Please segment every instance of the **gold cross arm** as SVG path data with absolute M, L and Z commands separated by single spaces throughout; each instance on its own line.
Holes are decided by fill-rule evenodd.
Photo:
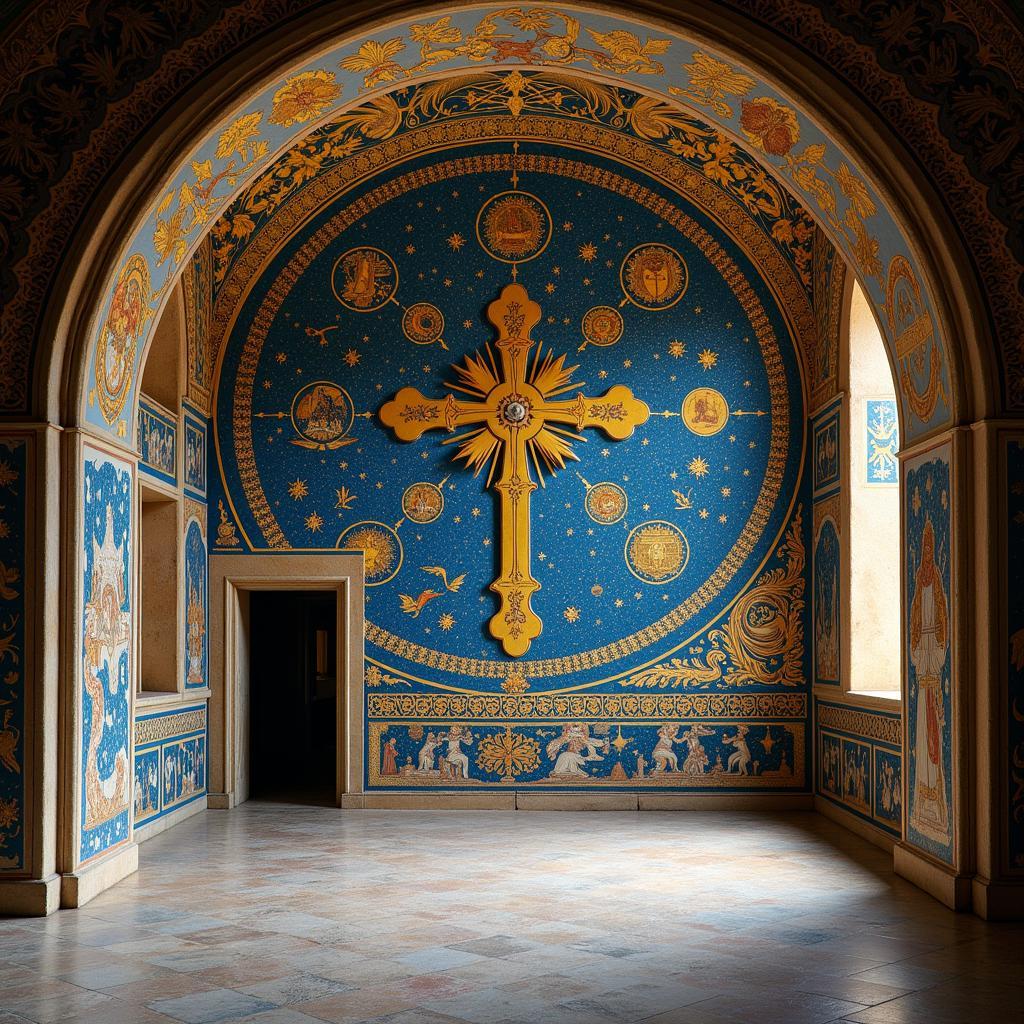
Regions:
M 539 346 L 531 365 L 529 355 L 535 343 L 529 334 L 541 318 L 541 310 L 520 284 L 506 286 L 498 299 L 488 305 L 488 318 L 498 331 L 498 340 L 454 367 L 458 380 L 449 385 L 464 398 L 451 393 L 436 399 L 424 396 L 416 388 L 403 388 L 380 409 L 380 419 L 401 441 L 414 441 L 433 428 L 452 432 L 468 427 L 444 443 L 459 445 L 454 458 L 461 459 L 478 474 L 488 466 L 487 487 L 493 483 L 500 499 L 501 561 L 500 574 L 489 586 L 500 598 L 500 607 L 490 621 L 490 632 L 510 657 L 523 656 L 542 629 L 542 621 L 531 608 L 531 598 L 541 585 L 532 575 L 530 552 L 530 495 L 538 487 L 531 474 L 531 463 L 542 485 L 544 471 L 552 473 L 578 458 L 572 447 L 585 428 L 597 428 L 614 440 L 623 440 L 649 418 L 649 408 L 624 385 L 614 385 L 601 397 L 586 397 L 570 379 L 577 366 L 565 367 L 566 355 L 543 354 Z M 575 397 L 555 400 L 575 390 Z

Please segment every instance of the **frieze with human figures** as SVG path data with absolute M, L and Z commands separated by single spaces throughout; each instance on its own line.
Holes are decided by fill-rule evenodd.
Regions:
M 133 783 L 133 821 L 136 829 L 149 824 L 178 808 L 205 797 L 207 789 L 207 713 L 204 703 L 179 710 L 155 712 L 136 717 L 134 726 L 135 736 Z
M 816 730 L 816 774 L 818 794 L 896 838 L 901 838 L 904 806 L 903 781 L 903 758 L 901 750 L 901 715 L 897 712 L 886 712 L 819 700 L 815 704 Z
M 737 721 L 724 725 L 693 720 L 648 722 L 582 721 L 481 723 L 428 720 L 411 724 L 402 722 L 371 722 L 366 752 L 368 785 L 376 789 L 432 787 L 459 788 L 667 788 L 678 790 L 725 789 L 803 789 L 806 772 L 803 725 L 757 721 Z

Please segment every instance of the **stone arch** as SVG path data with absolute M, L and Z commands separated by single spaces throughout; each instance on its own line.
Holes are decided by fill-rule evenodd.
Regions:
M 133 357 L 130 378 L 136 380 L 150 328 L 176 275 L 207 224 L 268 162 L 313 128 L 401 83 L 477 69 L 486 61 L 502 68 L 556 67 L 630 85 L 684 107 L 740 141 L 810 209 L 845 256 L 870 297 L 901 386 L 903 436 L 912 441 L 970 417 L 969 407 L 992 408 L 993 377 L 976 324 L 959 307 L 964 292 L 948 230 L 909 199 L 916 192 L 897 154 L 879 158 L 890 150 L 869 118 L 858 124 L 861 145 L 835 125 L 824 95 L 785 66 L 789 54 L 758 50 L 747 33 L 746 50 L 737 52 L 736 39 L 693 30 L 692 24 L 591 12 L 571 5 L 548 9 L 545 29 L 537 28 L 515 9 L 495 4 L 444 15 L 428 9 L 336 37 L 313 57 L 292 55 L 250 87 L 243 100 L 224 104 L 215 124 L 193 129 L 172 170 L 151 176 L 146 200 L 132 204 L 134 216 L 122 217 L 116 253 L 109 249 L 108 270 L 84 307 L 60 317 L 72 330 L 76 353 L 64 372 L 67 420 L 100 433 L 132 432 L 132 416 L 116 393 L 106 401 L 97 371 L 97 348 L 107 338 L 119 338 L 127 321 L 139 321 L 136 335 L 124 339 Z M 133 309 L 132 293 L 148 288 L 155 300 Z M 926 370 L 913 370 L 907 351 L 924 352 Z M 911 319 L 895 321 L 897 299 Z M 133 382 L 127 405 L 135 401 Z
M 816 166 L 827 159 L 831 137 L 844 138 L 845 147 L 831 158 L 828 178 L 840 177 L 844 163 L 853 177 L 870 185 L 867 201 L 853 184 L 832 233 L 854 256 L 858 238 L 871 251 L 853 226 L 844 242 L 845 210 L 869 201 L 891 219 L 893 234 L 879 233 L 879 244 L 892 241 L 880 274 L 867 281 L 898 379 L 915 339 L 925 338 L 926 363 L 937 352 L 942 393 L 927 415 L 908 413 L 913 401 L 905 394 L 903 436 L 915 445 L 931 440 L 943 445 L 951 428 L 997 414 L 999 370 L 985 321 L 971 315 L 982 303 L 970 268 L 958 253 L 956 230 L 937 206 L 930 206 L 931 188 L 901 161 L 901 151 L 884 126 L 835 81 L 817 78 L 822 70 L 787 66 L 796 53 L 760 36 L 751 25 L 719 13 L 700 25 L 693 11 L 668 21 L 663 14 L 633 18 L 607 12 L 592 15 L 603 37 L 615 31 L 633 32 L 639 43 L 587 44 L 601 59 L 587 58 L 591 74 L 610 75 L 608 64 L 618 62 L 622 79 L 678 104 L 694 81 L 664 77 L 663 89 L 652 88 L 652 65 L 669 66 L 665 53 L 644 40 L 672 37 L 673 67 L 698 64 L 694 49 L 722 60 L 732 74 L 753 79 L 747 92 L 719 100 L 734 110 L 718 127 L 752 144 L 757 137 L 766 164 L 778 173 L 797 146 L 826 145 L 820 160 L 812 153 L 797 163 Z M 133 287 L 145 293 L 147 280 L 133 254 L 143 254 L 150 293 L 165 265 L 152 240 L 161 219 L 166 223 L 183 204 L 183 185 L 188 184 L 186 211 L 209 180 L 202 165 L 216 161 L 220 138 L 243 118 L 262 110 L 261 124 L 273 117 L 276 96 L 289 89 L 288 78 L 327 69 L 374 41 L 403 38 L 408 56 L 411 25 L 437 23 L 442 13 L 417 7 L 402 17 L 346 33 L 331 51 L 319 46 L 316 59 L 306 59 L 291 43 L 276 54 L 271 40 L 246 63 L 246 85 L 226 95 L 213 126 L 197 95 L 184 102 L 163 141 L 174 135 L 198 140 L 194 146 L 176 146 L 175 170 L 151 142 L 141 142 L 138 168 L 109 195 L 128 200 L 122 208 L 96 211 L 90 241 L 82 244 L 65 273 L 66 295 L 48 319 L 49 349 L 45 344 L 38 359 L 37 406 L 63 425 L 79 427 L 115 448 L 132 448 L 137 395 L 132 383 L 123 403 L 107 418 L 98 397 L 90 404 L 90 391 L 95 389 L 97 345 L 110 320 L 111 303 L 121 283 L 120 307 Z M 118 316 L 143 320 L 143 331 L 135 333 L 131 381 L 139 379 L 148 337 L 144 326 L 159 318 L 161 298 L 144 310 L 121 309 Z M 349 99 L 298 124 L 281 125 L 282 132 L 267 144 L 266 158 L 349 105 Z M 436 46 L 467 45 L 473 29 L 491 8 L 460 8 L 452 18 L 462 37 Z M 965 834 L 950 868 L 958 878 L 954 901 L 962 901 L 960 880 L 971 865 L 970 837 Z M 565 22 L 560 32 L 533 46 L 541 51 L 550 42 L 553 61 L 560 59 L 570 33 Z M 891 315 L 901 286 L 911 309 L 905 336 Z M 346 94 L 359 87 L 355 79 L 383 72 L 403 51 L 396 51 L 354 75 Z M 693 112 L 713 122 L 713 88 L 702 103 L 689 96 Z M 807 202 L 814 198 L 815 187 L 806 175 L 791 184 Z M 767 99 L 743 127 L 743 98 L 750 104 Z M 951 461 L 963 457 L 963 439 L 949 438 Z M 581 23 L 591 16 L 589 8 L 561 7 Z M 454 61 L 445 71 L 479 67 L 467 49 L 464 65 Z M 831 110 L 841 106 L 858 113 L 843 125 Z M 207 219 L 229 202 L 232 191 L 204 212 Z M 378 79 L 357 102 L 390 87 Z M 200 233 L 186 241 L 178 259 L 183 264 Z M 961 529 L 965 515 L 962 495 L 958 495 L 956 513 Z M 516 69 L 513 49 L 506 69 Z

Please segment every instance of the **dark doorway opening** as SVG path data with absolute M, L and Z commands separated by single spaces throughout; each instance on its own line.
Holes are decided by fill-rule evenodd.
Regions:
M 337 752 L 337 613 L 335 593 L 318 591 L 251 591 L 250 600 L 250 797 L 281 802 L 334 806 L 336 802 Z

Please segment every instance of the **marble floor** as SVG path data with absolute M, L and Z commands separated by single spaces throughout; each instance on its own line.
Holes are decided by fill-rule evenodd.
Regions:
M 392 1024 L 726 1024 L 751 1024 L 1024 1022 L 1024 926 L 988 925 L 971 916 L 953 914 L 891 873 L 888 856 L 815 814 L 454 812 L 352 811 L 251 803 L 231 811 L 206 811 L 142 846 L 140 871 L 78 911 L 62 911 L 47 919 L 0 921 L 0 1023 L 140 1024 L 242 1021 L 264 1024 L 371 1021 Z

